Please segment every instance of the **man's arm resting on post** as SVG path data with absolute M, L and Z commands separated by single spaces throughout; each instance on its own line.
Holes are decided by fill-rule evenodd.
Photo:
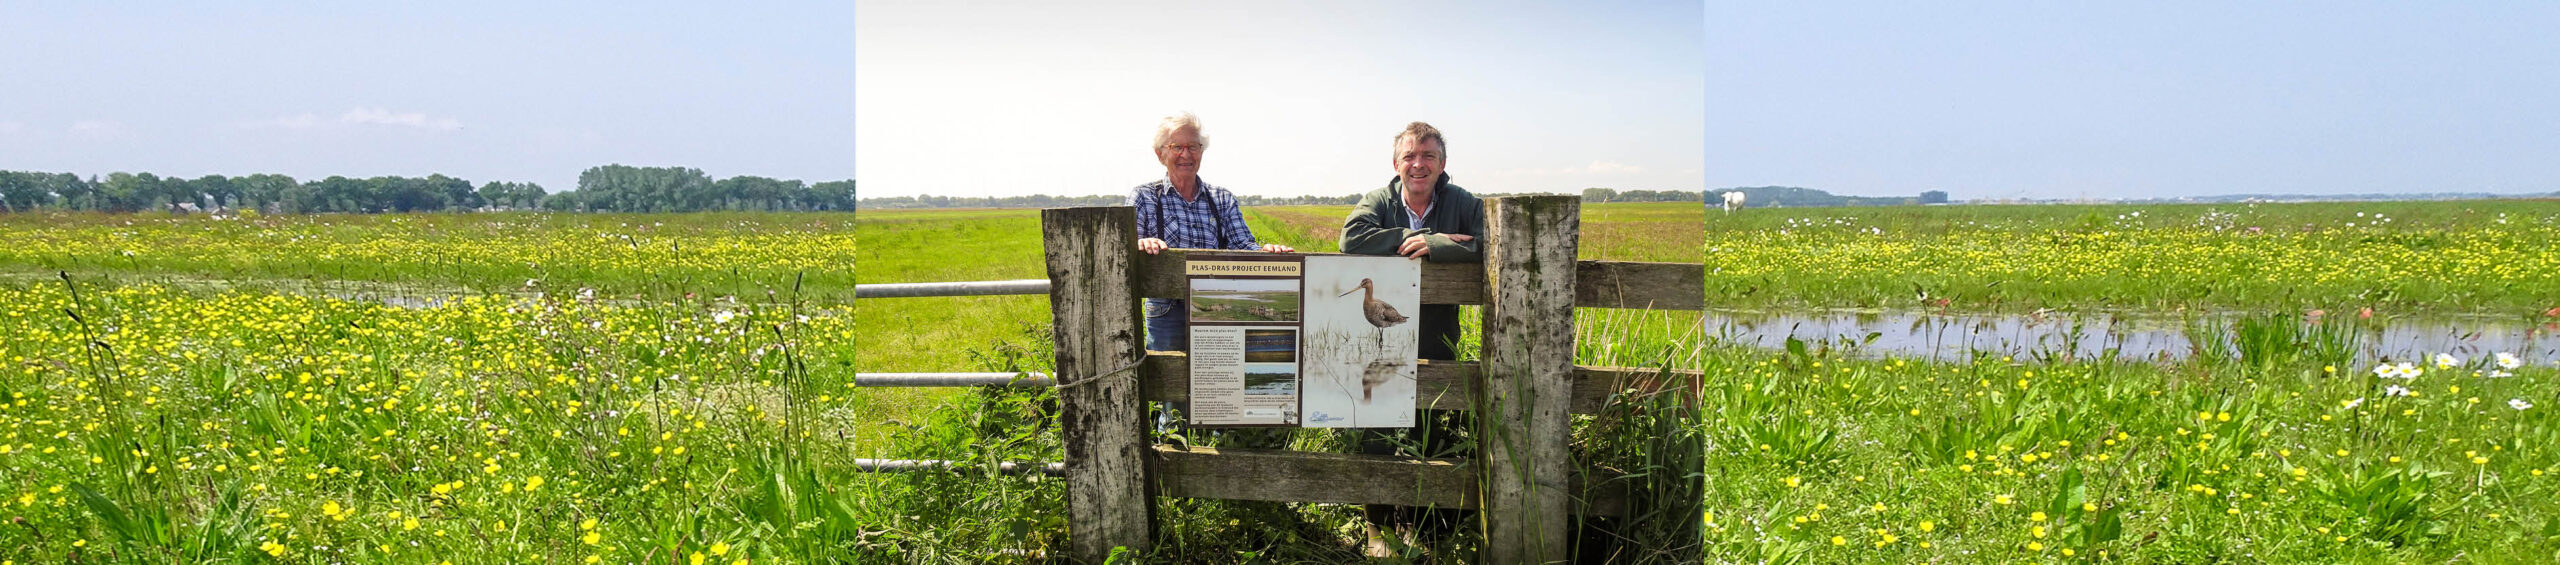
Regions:
M 1440 234 L 1435 233 L 1427 235 L 1425 239 L 1430 249 L 1426 259 L 1431 262 L 1479 262 L 1483 259 L 1480 249 L 1481 243 L 1478 238 L 1461 234 Z
M 1394 255 L 1406 239 L 1430 231 L 1386 227 L 1377 209 L 1383 205 L 1373 193 L 1364 197 L 1346 219 L 1341 239 L 1341 252 L 1349 254 L 1380 255 Z
M 1435 262 L 1481 262 L 1484 239 L 1481 235 L 1485 228 L 1482 201 L 1470 198 L 1457 230 L 1471 235 L 1453 234 L 1439 235 L 1429 238 L 1431 250 L 1427 260 Z

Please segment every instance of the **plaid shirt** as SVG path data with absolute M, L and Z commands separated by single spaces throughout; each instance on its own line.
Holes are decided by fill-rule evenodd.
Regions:
M 1185 201 L 1167 178 L 1134 187 L 1128 203 L 1136 210 L 1139 238 L 1161 238 L 1171 248 L 1259 250 L 1260 246 L 1243 219 L 1236 200 L 1226 189 L 1199 180 L 1197 199 Z
M 1159 179 L 1133 188 L 1129 202 L 1136 210 L 1139 238 L 1161 238 L 1171 248 L 1259 250 L 1260 246 L 1242 218 L 1236 199 L 1227 190 L 1199 180 L 1195 200 L 1185 201 L 1169 179 Z M 1148 299 L 1146 316 L 1151 317 L 1174 315 L 1188 316 L 1183 300 Z

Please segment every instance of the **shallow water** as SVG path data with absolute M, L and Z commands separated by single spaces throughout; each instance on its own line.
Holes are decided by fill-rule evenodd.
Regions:
M 2198 350 L 2186 333 L 2191 323 L 2230 332 L 2236 315 L 2185 318 L 2108 313 L 2016 315 L 1868 311 L 1804 313 L 1713 311 L 1706 313 L 1708 328 L 1725 328 L 1717 334 L 1724 341 L 1782 350 L 1790 336 L 1807 342 L 1865 344 L 1845 349 L 1861 357 L 1908 357 L 1961 361 L 1976 352 L 2027 359 L 2096 359 L 2111 353 L 2126 360 L 2177 361 L 2194 356 Z M 2469 362 L 2502 352 L 2515 354 L 2529 363 L 2560 363 L 2560 320 L 2511 317 L 2441 316 L 2349 320 L 2333 315 L 2326 323 L 2347 323 L 2362 329 L 2358 359 L 2362 362 L 2416 360 L 2444 352 Z

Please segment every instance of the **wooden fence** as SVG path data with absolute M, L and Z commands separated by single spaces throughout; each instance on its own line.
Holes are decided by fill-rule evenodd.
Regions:
M 1572 196 L 1526 196 L 1488 199 L 1483 264 L 1424 263 L 1420 281 L 1422 303 L 1484 306 L 1481 362 L 1422 361 L 1416 395 L 1423 408 L 1476 411 L 1481 455 L 1473 459 L 1422 459 L 1394 456 L 1162 446 L 1150 443 L 1145 402 L 1187 400 L 1188 362 L 1182 353 L 1146 352 L 1139 299 L 1185 297 L 1185 249 L 1150 255 L 1137 252 L 1135 210 L 1128 207 L 1044 209 L 1042 221 L 1056 360 L 1052 380 L 1058 388 L 1071 556 L 1079 562 L 1100 563 L 1116 548 L 1148 549 L 1155 536 L 1154 496 L 1317 503 L 1372 504 L 1477 509 L 1486 544 L 1480 559 L 1489 564 L 1566 562 L 1571 514 L 1620 514 L 1629 503 L 1622 491 L 1580 499 L 1569 450 L 1570 414 L 1597 412 L 1625 380 L 1658 375 L 1660 370 L 1574 366 L 1573 312 L 1578 307 L 1699 310 L 1704 300 L 1701 264 L 1576 261 L 1580 202 Z M 956 382 L 940 376 L 917 383 Z

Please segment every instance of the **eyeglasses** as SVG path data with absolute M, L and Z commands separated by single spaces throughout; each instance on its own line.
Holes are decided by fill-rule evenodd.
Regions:
M 1175 153 L 1182 153 L 1186 152 L 1195 153 L 1199 153 L 1205 150 L 1205 144 L 1175 144 L 1162 146 L 1164 150 Z

